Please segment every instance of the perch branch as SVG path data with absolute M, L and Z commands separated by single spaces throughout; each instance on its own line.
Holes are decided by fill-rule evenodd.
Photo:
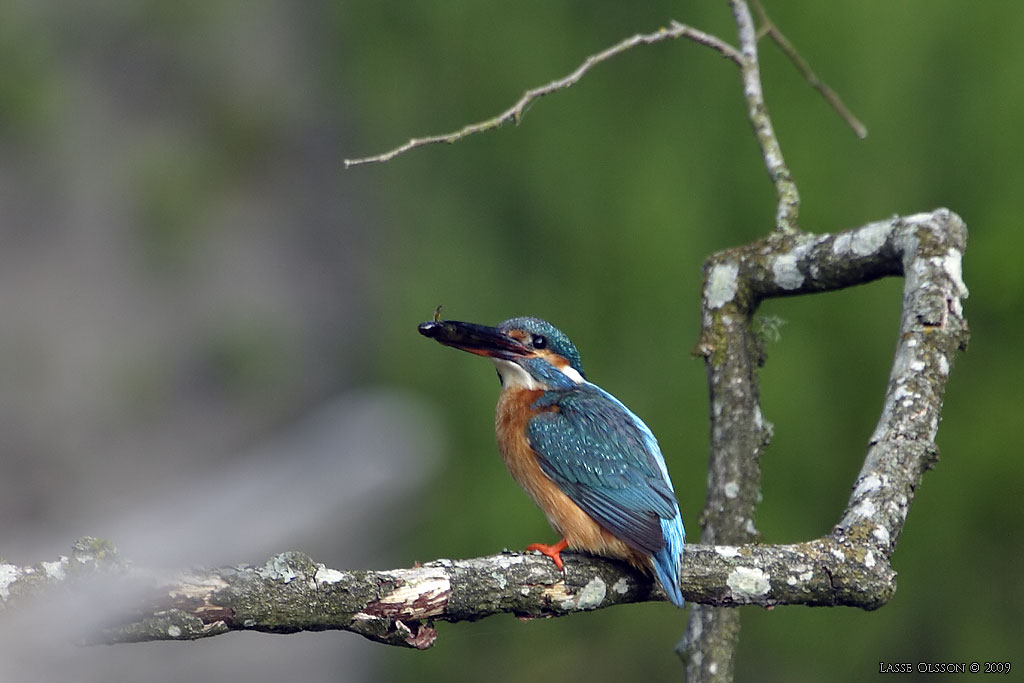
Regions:
M 472 135 L 498 128 L 510 122 L 518 125 L 531 105 L 540 98 L 560 90 L 571 87 L 581 80 L 586 73 L 599 64 L 639 45 L 650 45 L 670 39 L 685 38 L 718 51 L 721 55 L 742 66 L 743 58 L 734 47 L 714 36 L 672 20 L 669 26 L 647 34 L 637 34 L 589 57 L 573 71 L 564 77 L 526 91 L 517 102 L 500 114 L 484 121 L 467 125 L 454 132 L 410 139 L 405 143 L 379 155 L 343 160 L 346 168 L 362 164 L 386 162 L 399 155 L 419 147 L 442 143 L 450 144 Z
M 792 545 L 723 542 L 719 536 L 735 534 L 756 538 L 751 517 L 721 520 L 709 531 L 715 545 L 686 545 L 682 581 L 683 595 L 707 615 L 736 612 L 706 608 L 745 605 L 844 605 L 873 610 L 886 602 L 896 588 L 890 559 L 921 477 L 936 460 L 935 440 L 945 385 L 955 352 L 968 341 L 961 301 L 968 295 L 959 271 L 967 232 L 958 216 L 941 208 L 931 213 L 892 218 L 833 235 L 780 236 L 713 255 L 706 266 L 704 294 L 705 326 L 697 351 L 706 357 L 713 388 L 729 374 L 753 372 L 748 361 L 757 344 L 734 328 L 728 318 L 743 320 L 766 298 L 833 290 L 901 273 L 905 281 L 898 345 L 880 419 L 846 509 L 833 531 L 820 539 Z M 333 570 L 300 553 L 283 553 L 260 565 L 166 572 L 141 569 L 120 561 L 109 544 L 83 538 L 68 557 L 27 567 L 0 563 L 0 612 L 13 619 L 35 596 L 65 605 L 69 594 L 91 596 L 94 611 L 88 623 L 100 621 L 104 626 L 82 638 L 90 642 L 129 642 L 149 640 L 191 640 L 237 630 L 289 633 L 307 630 L 345 629 L 382 643 L 423 649 L 435 642 L 437 621 L 472 621 L 503 612 L 526 618 L 558 616 L 632 602 L 665 599 L 649 580 L 623 564 L 585 555 L 566 553 L 566 572 L 558 572 L 548 558 L 535 554 L 507 553 L 469 560 L 439 560 L 411 568 L 380 571 Z M 768 433 L 757 405 L 756 383 L 733 412 L 724 393 L 712 398 L 713 442 L 723 449 L 754 447 L 740 458 L 751 463 Z M 708 499 L 723 504 L 748 492 L 729 478 L 728 465 L 713 456 Z M 745 499 L 729 511 L 752 515 L 753 504 Z M 742 430 L 722 420 L 748 419 Z M 745 430 L 746 442 L 725 433 Z M 715 659 L 714 649 L 703 652 L 705 664 Z M 722 661 L 723 671 L 731 671 L 731 661 Z
M 510 613 L 522 618 L 554 617 L 616 605 L 665 598 L 649 579 L 623 564 L 587 555 L 565 553 L 565 573 L 557 571 L 549 559 L 535 554 L 509 553 L 467 560 L 439 560 L 411 568 L 379 571 L 347 571 L 331 569 L 301 553 L 287 552 L 270 558 L 264 565 L 170 572 L 160 572 L 100 561 L 76 549 L 72 556 L 26 568 L 5 565 L 4 606 L 14 611 L 32 595 L 54 593 L 58 584 L 85 592 L 95 590 L 89 578 L 107 579 L 107 590 L 101 590 L 103 630 L 82 636 L 84 642 L 105 643 L 200 639 L 239 629 L 275 633 L 328 630 L 348 630 L 380 643 L 423 649 L 435 643 L 437 621 L 473 621 L 499 613 Z M 855 549 L 828 537 L 804 544 L 772 546 L 687 546 L 683 590 L 686 599 L 719 606 L 796 604 L 809 605 L 845 605 L 874 610 L 892 594 L 894 572 L 882 563 L 868 565 L 838 559 Z M 117 586 L 117 599 L 110 598 L 110 580 Z

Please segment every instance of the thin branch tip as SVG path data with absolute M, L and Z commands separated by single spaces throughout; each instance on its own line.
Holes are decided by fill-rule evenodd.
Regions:
M 633 35 L 608 48 L 589 56 L 569 74 L 546 84 L 528 90 L 512 106 L 490 119 L 467 125 L 460 129 L 448 133 L 412 139 L 388 151 L 372 156 L 344 159 L 345 169 L 364 164 L 387 162 L 397 156 L 417 148 L 440 143 L 452 144 L 470 136 L 499 128 L 508 123 L 518 126 L 533 103 L 544 96 L 574 86 L 595 66 L 640 45 L 650 45 L 671 39 L 686 38 L 717 51 L 724 57 L 742 66 L 744 59 L 737 49 L 717 37 L 676 21 L 672 20 L 668 27 L 662 27 L 651 33 Z
M 868 134 L 868 129 L 845 104 L 839 95 L 818 77 L 808 63 L 768 15 L 759 0 L 751 0 L 761 24 L 757 32 L 758 41 L 765 36 L 770 36 L 777 46 L 788 58 L 809 84 L 813 88 L 822 96 L 859 139 L 865 139 Z

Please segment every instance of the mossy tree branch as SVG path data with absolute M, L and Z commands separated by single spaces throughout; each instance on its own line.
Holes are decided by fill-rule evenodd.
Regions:
M 961 276 L 961 264 L 967 230 L 959 217 L 944 208 L 933 212 L 893 218 L 834 235 L 774 234 L 767 239 L 717 253 L 706 261 L 702 304 L 703 326 L 696 352 L 706 360 L 711 398 L 711 451 L 702 540 L 714 543 L 752 542 L 758 538 L 752 515 L 760 494 L 760 454 L 772 433 L 760 410 L 756 370 L 762 357 L 750 323 L 759 303 L 765 299 L 823 292 L 857 285 L 887 276 L 904 276 L 903 305 L 896 353 L 880 419 L 846 510 L 831 537 L 838 542 L 853 541 L 859 563 L 888 563 L 922 473 L 933 465 L 937 456 L 935 441 L 946 380 L 956 351 L 966 347 L 968 333 L 961 303 L 968 293 Z M 732 655 L 739 628 L 738 614 L 699 606 L 692 612 L 686 635 L 678 647 L 690 681 L 731 681 Z
M 955 352 L 966 345 L 967 329 L 961 302 L 968 295 L 959 270 L 967 233 L 960 218 L 943 208 L 932 213 L 889 219 L 833 235 L 773 236 L 762 242 L 722 252 L 709 259 L 704 290 L 705 328 L 697 350 L 707 359 L 713 384 L 750 373 L 748 361 L 731 358 L 749 353 L 755 342 L 736 332 L 728 318 L 743 320 L 766 298 L 832 290 L 900 273 L 905 279 L 899 340 L 882 413 L 844 514 L 830 535 L 798 545 L 757 544 L 751 517 L 736 517 L 731 528 L 717 526 L 704 534 L 714 545 L 687 545 L 684 557 L 683 594 L 702 609 L 743 605 L 843 605 L 873 610 L 886 602 L 895 590 L 895 574 L 889 562 L 920 479 L 936 460 L 935 440 L 945 384 Z M 0 605 L 9 618 L 36 596 L 96 595 L 91 618 L 103 622 L 102 629 L 82 636 L 91 643 L 198 639 L 239 629 L 283 633 L 334 629 L 351 631 L 381 643 L 425 649 L 435 642 L 437 621 L 472 621 L 503 612 L 526 618 L 560 616 L 633 602 L 665 599 L 648 579 L 620 563 L 567 552 L 566 572 L 558 572 L 546 557 L 514 552 L 467 560 L 439 560 L 410 568 L 379 571 L 332 570 L 301 553 L 281 553 L 260 567 L 244 566 L 165 572 L 137 568 L 120 560 L 110 544 L 83 538 L 68 557 L 28 567 L 0 563 Z M 764 441 L 766 432 L 754 394 L 721 392 L 713 405 L 713 458 L 708 500 L 724 506 L 743 490 L 732 478 L 730 458 L 756 462 L 757 446 L 743 439 Z M 748 534 L 751 540 L 740 544 L 719 543 L 722 532 Z M 742 500 L 729 510 L 753 515 L 753 500 Z M 702 666 L 716 653 L 714 647 L 700 651 Z M 751 420 L 747 426 L 722 421 Z M 732 660 L 719 662 L 728 672 Z

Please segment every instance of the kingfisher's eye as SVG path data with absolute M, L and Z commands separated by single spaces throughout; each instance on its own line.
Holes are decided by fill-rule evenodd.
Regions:
M 541 335 L 534 334 L 531 339 L 532 345 L 535 349 L 544 349 L 547 345 L 547 341 L 545 337 Z

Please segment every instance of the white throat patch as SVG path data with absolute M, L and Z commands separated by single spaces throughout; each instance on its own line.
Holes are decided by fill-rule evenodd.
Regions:
M 492 358 L 501 379 L 503 389 L 520 389 L 534 390 L 544 388 L 533 377 L 517 364 L 513 362 L 498 358 Z
M 528 390 L 547 389 L 548 387 L 538 381 L 516 363 L 498 358 L 492 358 L 502 381 L 503 389 L 524 389 Z M 580 384 L 585 381 L 578 371 L 568 365 L 558 369 L 575 383 Z

